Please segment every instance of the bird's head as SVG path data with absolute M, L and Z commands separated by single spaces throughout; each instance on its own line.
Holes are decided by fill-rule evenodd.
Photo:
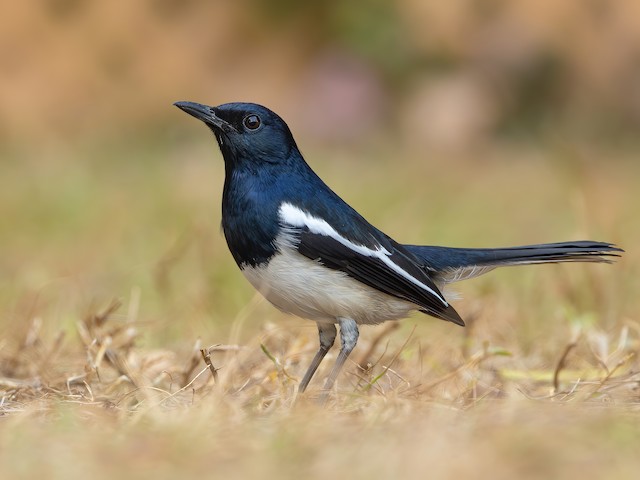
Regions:
M 232 167 L 241 164 L 257 166 L 262 163 L 283 163 L 288 161 L 293 150 L 298 150 L 287 124 L 275 113 L 263 106 L 251 103 L 229 103 L 213 107 L 197 103 L 180 101 L 173 104 L 187 113 L 204 122 L 214 133 L 224 157 L 225 163 Z

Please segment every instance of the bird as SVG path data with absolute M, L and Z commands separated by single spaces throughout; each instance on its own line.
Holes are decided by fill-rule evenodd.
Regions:
M 180 100 L 175 106 L 204 123 L 214 134 L 224 161 L 225 174 L 222 198 L 222 230 L 232 257 L 246 278 L 267 300 L 281 311 L 315 321 L 318 329 L 319 347 L 297 388 L 302 394 L 337 338 L 339 326 L 341 346 L 336 360 L 324 384 L 323 392 L 330 391 L 358 340 L 360 326 L 402 319 L 415 311 L 462 326 L 464 321 L 442 292 L 447 284 L 478 276 L 502 266 L 568 262 L 610 262 L 624 251 L 611 243 L 592 241 L 576 241 L 540 244 L 505 248 L 457 248 L 402 244 L 376 228 L 332 190 L 312 169 L 304 159 L 288 126 L 282 118 L 268 108 L 255 103 L 237 102 L 213 106 Z

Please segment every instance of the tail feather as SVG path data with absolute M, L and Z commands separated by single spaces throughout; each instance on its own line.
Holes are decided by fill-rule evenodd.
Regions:
M 444 283 L 451 283 L 483 274 L 497 267 L 506 266 L 549 263 L 572 262 L 584 262 L 611 263 L 615 257 L 619 257 L 623 250 L 610 243 L 590 241 L 575 241 L 502 248 L 452 248 L 446 247 L 409 245 L 405 246 L 436 279 Z

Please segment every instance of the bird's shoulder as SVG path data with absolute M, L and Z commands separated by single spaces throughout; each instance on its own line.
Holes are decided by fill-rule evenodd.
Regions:
M 314 223 L 322 222 L 328 226 L 341 237 L 353 243 L 373 248 L 382 247 L 391 248 L 393 241 L 385 234 L 374 226 L 322 181 L 318 179 L 318 181 L 306 182 L 307 188 L 299 188 L 291 192 L 289 196 L 283 198 L 278 207 L 278 214 L 281 221 L 293 221 L 297 223 L 303 223 L 307 221 Z

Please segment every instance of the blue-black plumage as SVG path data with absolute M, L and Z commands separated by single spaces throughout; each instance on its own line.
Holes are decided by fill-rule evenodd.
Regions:
M 359 324 L 373 324 L 399 319 L 416 310 L 464 326 L 463 320 L 440 291 L 445 284 L 479 275 L 499 266 L 580 261 L 605 263 L 623 251 L 610 243 L 586 241 L 569 242 L 497 249 L 468 249 L 400 244 L 369 223 L 325 184 L 304 160 L 286 123 L 275 113 L 263 106 L 251 103 L 230 103 L 212 107 L 191 102 L 176 102 L 176 106 L 202 121 L 213 131 L 225 161 L 225 175 L 222 204 L 222 227 L 231 254 L 246 277 L 270 302 L 283 311 L 316 321 L 319 329 L 320 347 L 298 388 L 304 391 L 320 363 L 335 341 L 339 324 L 342 346 L 337 361 L 325 384 L 325 390 L 330 389 L 357 341 Z

